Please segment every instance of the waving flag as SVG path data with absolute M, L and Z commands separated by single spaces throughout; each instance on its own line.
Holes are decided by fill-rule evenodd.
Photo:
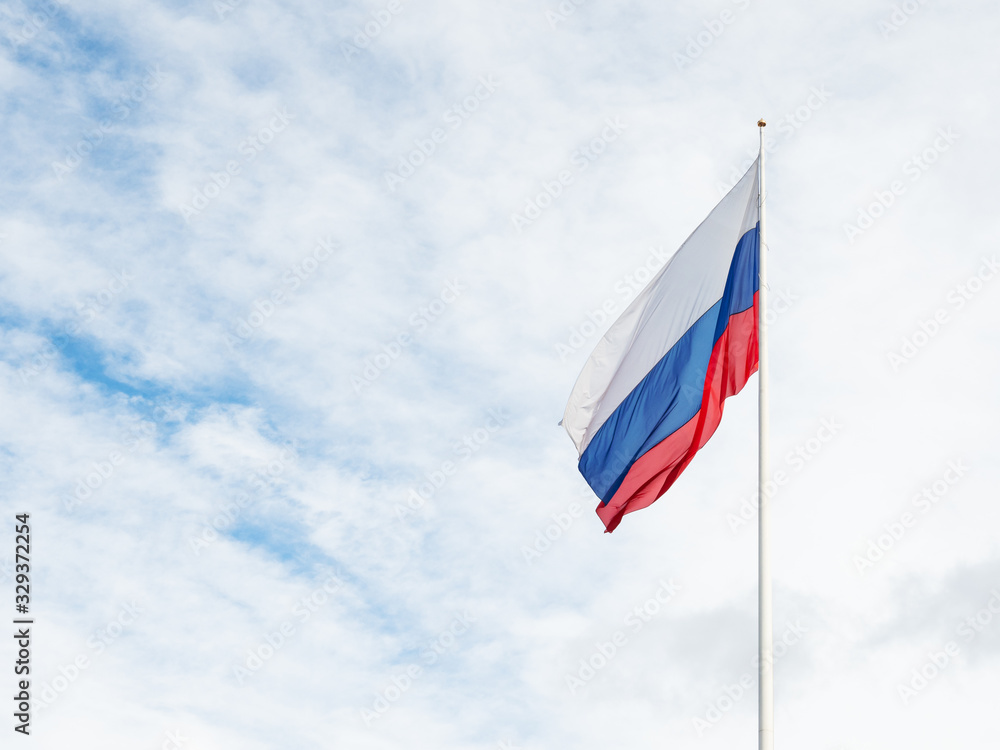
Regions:
M 758 204 L 758 165 L 756 161 L 600 340 L 583 369 L 570 396 L 562 423 L 579 451 L 579 470 L 601 501 L 596 511 L 610 533 L 626 514 L 650 505 L 672 485 L 720 424 L 725 399 L 739 392 L 758 367 L 759 217 Z

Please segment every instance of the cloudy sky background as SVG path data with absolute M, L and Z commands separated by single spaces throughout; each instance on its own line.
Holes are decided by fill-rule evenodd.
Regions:
M 0 10 L 3 151 L 0 214 L 0 353 L 4 594 L 12 602 L 13 514 L 32 513 L 34 747 L 357 748 L 756 747 L 756 517 L 747 508 L 756 484 L 756 378 L 729 404 L 720 430 L 666 497 L 606 536 L 559 420 L 574 380 L 614 309 L 685 239 L 755 156 L 758 116 L 767 118 L 773 465 L 789 479 L 774 497 L 775 633 L 789 642 L 776 666 L 776 746 L 850 750 L 994 745 L 1000 598 L 996 453 L 998 277 L 959 287 L 995 265 L 998 243 L 995 178 L 999 11 L 993 3 L 736 2 L 356 2 L 14 2 Z M 948 649 L 955 656 L 918 691 L 913 673 Z M 560 194 L 528 221 L 512 221 L 547 188 Z M 592 657 L 618 634 L 619 647 L 606 663 Z M 5 666 L 15 659 L 9 636 L 0 651 Z

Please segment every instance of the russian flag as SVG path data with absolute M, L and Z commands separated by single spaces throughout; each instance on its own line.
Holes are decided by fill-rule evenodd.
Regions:
M 752 166 L 608 330 L 590 356 L 571 393 L 562 423 L 579 451 L 579 470 L 601 501 L 596 512 L 611 533 L 625 514 L 648 506 L 665 493 L 719 426 L 725 399 L 739 392 L 758 367 L 759 211 L 758 202 L 758 162 Z

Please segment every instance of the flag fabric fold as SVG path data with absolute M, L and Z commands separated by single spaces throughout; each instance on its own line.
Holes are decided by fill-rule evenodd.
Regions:
M 665 493 L 719 426 L 725 399 L 739 392 L 758 367 L 759 205 L 756 161 L 602 337 L 585 365 L 571 393 L 562 423 L 579 451 L 579 470 L 601 501 L 596 512 L 611 533 L 625 514 L 648 506 Z

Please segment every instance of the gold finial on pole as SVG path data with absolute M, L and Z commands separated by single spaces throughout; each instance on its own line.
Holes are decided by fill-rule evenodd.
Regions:
M 759 119 L 757 123 L 758 127 L 762 128 L 766 126 L 766 122 L 763 119 Z

